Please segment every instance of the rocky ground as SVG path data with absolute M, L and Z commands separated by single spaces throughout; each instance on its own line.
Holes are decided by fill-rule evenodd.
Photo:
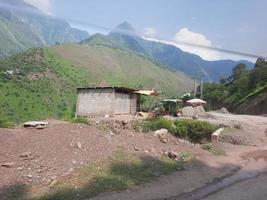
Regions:
M 196 152 L 198 147 L 183 140 L 180 140 L 168 134 L 163 142 L 152 134 L 148 134 L 138 133 L 129 129 L 127 123 L 116 119 L 115 121 L 109 122 L 98 121 L 94 122 L 96 127 L 80 124 L 67 123 L 51 121 L 49 127 L 44 129 L 26 128 L 21 127 L 14 129 L 0 129 L 0 166 L 0 178 L 1 176 L 0 188 L 5 188 L 10 185 L 20 183 L 31 185 L 35 188 L 48 187 L 52 184 L 54 180 L 63 180 L 73 175 L 77 169 L 92 162 L 105 159 L 112 155 L 116 151 L 118 147 L 123 147 L 126 151 L 155 156 L 163 155 L 166 151 L 171 150 L 179 152 L 183 151 Z
M 112 123 L 104 122 L 100 119 L 95 121 L 93 126 L 54 121 L 50 121 L 49 127 L 41 130 L 32 128 L 0 129 L 0 175 L 1 179 L 0 186 L 0 195 L 3 200 L 8 187 L 17 183 L 22 183 L 33 186 L 37 190 L 41 188 L 48 188 L 57 180 L 63 180 L 72 176 L 76 170 L 89 163 L 107 158 L 113 154 L 119 146 L 130 152 L 155 156 L 161 156 L 171 151 L 178 152 L 190 152 L 196 157 L 196 161 L 191 165 L 186 167 L 186 170 L 162 177 L 155 181 L 138 186 L 124 192 L 103 194 L 94 199 L 204 199 L 227 199 L 226 191 L 237 191 L 241 199 L 250 199 L 242 197 L 240 190 L 253 183 L 257 189 L 248 188 L 260 194 L 253 199 L 261 199 L 266 189 L 259 187 L 260 183 L 266 181 L 266 153 L 267 139 L 266 135 L 267 123 L 267 118 L 256 116 L 236 115 L 217 113 L 210 113 L 210 118 L 204 120 L 219 124 L 224 124 L 226 128 L 222 142 L 213 145 L 217 148 L 223 149 L 227 154 L 223 156 L 215 156 L 195 145 L 167 134 L 164 140 L 149 133 L 144 134 L 136 132 L 130 129 L 129 120 L 115 119 Z M 224 177 L 234 177 L 220 186 L 219 182 L 224 182 Z M 236 126 L 236 124 L 241 125 L 233 130 L 228 128 Z M 191 198 L 192 194 L 197 198 Z M 216 187 L 206 184 L 210 183 Z

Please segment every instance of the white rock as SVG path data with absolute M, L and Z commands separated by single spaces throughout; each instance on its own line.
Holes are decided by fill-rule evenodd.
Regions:
M 168 131 L 167 129 L 161 129 L 159 130 L 158 130 L 154 132 L 154 136 L 158 137 L 163 138 L 167 135 Z
M 81 149 L 82 147 L 82 146 L 81 142 L 78 142 L 76 146 L 77 148 Z

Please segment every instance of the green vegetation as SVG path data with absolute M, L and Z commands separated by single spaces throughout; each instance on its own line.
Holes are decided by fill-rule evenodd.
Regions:
M 89 75 L 90 83 L 94 83 L 96 85 L 101 84 L 103 81 L 112 86 L 123 86 L 141 89 L 154 89 L 162 91 L 162 95 L 167 97 L 178 96 L 189 90 L 190 91 L 192 87 L 192 80 L 181 73 L 172 72 L 156 64 L 150 60 L 144 57 L 125 50 L 102 46 L 81 45 L 71 44 L 69 45 L 55 46 L 51 49 L 62 58 L 84 70 L 86 70 Z
M 72 119 L 75 111 L 76 95 L 76 88 L 89 86 L 92 82 L 97 85 L 104 81 L 113 86 L 123 86 L 137 88 L 154 88 L 163 91 L 165 96 L 181 93 L 190 87 L 191 80 L 185 76 L 177 74 L 161 68 L 145 58 L 132 53 L 105 47 L 87 47 L 79 45 L 58 45 L 52 48 L 36 49 L 32 49 L 26 52 L 0 60 L 0 105 L 1 107 L 0 118 L 5 121 L 17 124 L 29 120 L 38 120 L 48 118 L 55 118 Z M 2 122 L 0 125 L 6 127 L 8 126 Z M 180 84 L 171 84 L 175 82 Z
M 163 128 L 167 129 L 170 133 L 177 137 L 180 137 L 188 139 L 193 142 L 198 143 L 202 141 L 203 140 L 210 140 L 211 135 L 218 127 L 207 122 L 202 121 L 190 120 L 178 120 L 174 121 L 163 118 L 160 117 L 160 118 L 144 120 L 145 121 L 137 121 L 133 126 L 135 130 L 140 131 L 146 132 L 151 131 L 155 131 L 160 129 Z
M 76 97 L 76 87 L 81 86 L 86 84 L 86 76 L 83 70 L 75 68 L 73 65 L 53 55 L 53 53 L 48 49 L 35 49 L 0 61 L 0 104 L 1 108 L 0 117 L 14 123 L 19 123 L 28 120 L 37 120 L 51 117 L 56 118 L 72 118 L 74 113 Z
M 1 120 L 0 118 L 0 128 L 14 128 L 15 126 L 16 125 L 7 119 L 2 118 Z
M 267 87 L 267 63 L 263 58 L 259 58 L 256 63 L 254 69 L 248 71 L 245 64 L 239 64 L 233 68 L 231 77 L 221 79 L 220 83 L 208 83 L 204 84 L 204 98 L 210 101 L 212 109 L 217 109 L 223 106 L 228 108 L 230 110 L 235 111 L 240 105 L 261 93 L 265 91 Z
M 178 170 L 182 170 L 189 159 L 187 154 L 184 156 L 186 160 L 176 161 L 166 157 L 156 158 L 148 156 L 138 156 L 135 154 L 129 154 L 120 149 L 114 155 L 114 156 L 104 161 L 94 163 L 78 171 L 78 175 L 70 179 L 59 182 L 50 193 L 38 198 L 34 198 L 34 200 L 62 200 L 83 199 L 95 196 L 101 193 L 128 189 L 145 182 L 149 181 L 161 175 L 165 175 Z
M 33 47 L 38 47 L 43 46 L 47 44 L 52 44 L 79 41 L 89 36 L 87 32 L 71 28 L 69 24 L 63 20 L 59 20 L 46 15 L 40 12 L 35 8 L 22 0 L 11 1 L 9 0 L 5 0 L 4 2 L 7 6 L 1 7 L 0 18 L 0 58 L 1 58 L 15 54 Z M 9 9 L 9 3 L 13 7 L 15 7 L 20 10 L 27 10 L 27 12 L 16 12 L 12 9 Z M 35 13 L 38 12 L 38 17 L 33 17 L 32 13 Z
M 234 124 L 233 128 L 234 127 L 236 129 L 241 129 L 242 127 L 242 125 L 240 124 Z
M 202 143 L 201 148 L 207 151 L 216 156 L 218 156 L 225 155 L 225 151 L 221 149 L 213 148 L 215 147 L 211 144 L 203 144 Z
M 90 125 L 90 120 L 89 122 L 88 118 L 79 116 L 80 117 L 76 117 L 72 119 L 71 120 L 72 123 L 78 123 L 83 124 Z

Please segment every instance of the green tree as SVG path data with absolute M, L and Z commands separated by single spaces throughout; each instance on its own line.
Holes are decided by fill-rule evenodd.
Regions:
M 266 84 L 267 84 L 267 63 L 265 59 L 261 58 L 260 57 L 257 61 L 253 70 L 251 70 L 249 77 L 249 82 L 248 84 L 250 89 L 253 89 L 257 87 L 258 86 L 262 86 Z
M 244 73 L 248 72 L 247 67 L 245 64 L 239 63 L 241 64 L 237 64 L 232 70 L 232 81 L 234 81 L 240 78 Z

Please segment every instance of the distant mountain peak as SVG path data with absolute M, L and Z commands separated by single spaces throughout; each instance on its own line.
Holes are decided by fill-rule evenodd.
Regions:
M 126 30 L 130 31 L 134 31 L 135 33 L 135 30 L 131 24 L 129 22 L 125 21 L 115 27 L 118 29 Z
M 125 35 L 138 36 L 138 35 L 133 27 L 129 22 L 125 21 L 115 27 L 111 32 L 111 34 L 120 34 Z

